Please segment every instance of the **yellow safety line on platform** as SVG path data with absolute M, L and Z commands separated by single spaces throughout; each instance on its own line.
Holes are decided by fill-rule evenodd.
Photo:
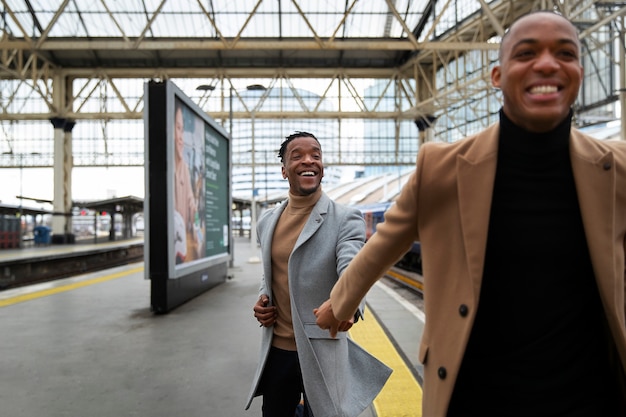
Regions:
M 104 276 L 59 286 L 43 290 L 36 291 L 2 300 L 0 298 L 0 307 L 4 307 L 22 302 L 55 294 L 68 291 L 87 286 L 123 277 L 138 272 L 143 271 L 144 267 L 138 267 L 132 269 Z
M 394 271 L 390 270 L 385 273 L 386 274 L 398 280 L 399 280 L 413 288 L 415 288 L 419 290 L 419 291 L 423 291 L 423 284 L 417 281 L 404 276 Z
M 349 333 L 353 340 L 392 369 L 394 369 L 388 381 L 374 401 L 374 407 L 378 417 L 422 417 L 422 389 L 405 362 L 389 339 L 381 326 L 372 314 L 368 314 L 364 320 L 360 321 L 351 328 Z

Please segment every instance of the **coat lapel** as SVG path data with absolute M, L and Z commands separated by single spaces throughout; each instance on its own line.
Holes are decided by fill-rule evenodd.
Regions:
M 263 225 L 263 229 L 259 229 L 260 243 L 261 247 L 271 248 L 272 239 L 274 234 L 274 230 L 280 217 L 288 204 L 288 200 L 284 200 L 282 204 L 269 215 L 267 222 L 259 223 L 259 226 Z M 262 260 L 264 273 L 269 286 L 271 286 L 271 249 L 262 251 Z
M 467 255 L 468 270 L 472 281 L 475 300 L 478 299 L 483 272 L 489 222 L 492 197 L 497 161 L 497 150 L 499 127 L 497 123 L 488 129 L 476 139 L 468 151 L 458 156 L 456 165 L 458 182 L 458 197 L 463 240 Z
M 594 271 L 600 292 L 604 301 L 612 300 L 616 289 L 613 282 L 614 246 L 613 226 L 615 221 L 615 206 L 616 168 L 612 152 L 603 151 L 592 143 L 593 139 L 586 138 L 577 131 L 573 131 L 570 140 L 570 158 L 578 196 L 582 220 L 590 254 L 594 267 Z
M 321 197 L 315 205 L 306 223 L 297 240 L 292 253 L 294 253 L 297 249 L 314 235 L 323 223 L 326 214 L 328 210 L 328 206 L 330 201 L 326 194 L 322 193 Z

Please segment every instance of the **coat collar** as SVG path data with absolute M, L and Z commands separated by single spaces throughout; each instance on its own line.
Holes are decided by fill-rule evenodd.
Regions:
M 294 247 L 294 251 L 314 235 L 315 233 L 323 223 L 326 215 L 328 211 L 328 207 L 330 203 L 330 199 L 323 191 L 321 197 L 315 205 L 303 229 L 298 238 Z
M 313 208 L 309 217 L 295 244 L 293 251 L 294 251 L 314 235 L 315 233 L 323 223 L 331 202 L 330 198 L 323 192 Z M 273 236 L 273 232 L 280 217 L 284 211 L 288 204 L 289 200 L 287 199 L 268 216 L 267 223 L 263 228 L 268 233 L 262 233 L 261 241 L 261 245 L 270 249 Z M 271 265 L 271 251 L 267 250 L 263 252 L 263 261 L 265 265 Z

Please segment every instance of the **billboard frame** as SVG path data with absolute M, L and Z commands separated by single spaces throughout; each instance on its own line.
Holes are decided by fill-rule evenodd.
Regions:
M 210 117 L 171 81 L 150 81 L 145 84 L 146 106 L 144 110 L 145 150 L 145 184 L 146 194 L 144 212 L 145 220 L 144 249 L 145 277 L 151 280 L 151 307 L 154 313 L 166 313 L 181 304 L 226 280 L 228 275 L 228 263 L 232 256 L 232 233 L 231 138 L 222 126 Z M 184 120 L 185 150 L 193 146 L 193 160 L 186 152 L 185 169 L 175 162 L 176 150 L 176 117 L 181 125 L 181 116 Z M 190 183 L 193 191 L 177 193 L 177 188 L 184 191 L 181 172 L 189 174 L 185 180 Z M 194 203 L 185 207 L 193 207 L 190 211 L 180 208 L 180 195 L 185 195 L 186 199 Z M 180 213 L 196 213 L 186 216 Z

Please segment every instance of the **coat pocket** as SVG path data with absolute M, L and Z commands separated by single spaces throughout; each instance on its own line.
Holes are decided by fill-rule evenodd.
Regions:
M 328 330 L 321 329 L 316 323 L 304 323 L 304 329 L 306 336 L 310 339 L 338 339 L 338 340 L 347 338 L 347 332 L 338 332 L 335 338 L 332 338 Z

